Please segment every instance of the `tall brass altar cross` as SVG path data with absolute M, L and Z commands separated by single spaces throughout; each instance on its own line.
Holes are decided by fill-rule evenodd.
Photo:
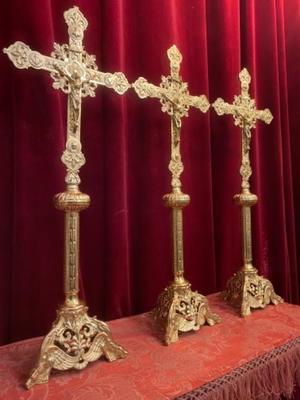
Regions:
M 86 19 L 76 6 L 63 13 L 68 26 L 69 44 L 59 45 L 54 43 L 54 52 L 49 57 L 32 50 L 25 44 L 18 41 L 4 51 L 12 61 L 17 68 L 32 68 L 45 70 L 49 72 L 53 80 L 53 87 L 61 90 L 68 95 L 67 134 L 65 150 L 61 158 L 67 169 L 65 191 L 55 196 L 55 206 L 65 212 L 65 255 L 64 276 L 65 302 L 58 311 L 58 316 L 51 330 L 43 341 L 38 362 L 26 384 L 28 388 L 36 384 L 47 382 L 51 369 L 66 370 L 70 368 L 83 369 L 89 362 L 94 361 L 103 355 L 110 361 L 125 357 L 127 353 L 124 349 L 113 341 L 108 325 L 87 314 L 87 308 L 78 296 L 79 290 L 79 212 L 88 207 L 90 202 L 89 196 L 79 191 L 80 180 L 79 171 L 86 161 L 81 149 L 80 132 L 81 110 L 81 97 L 94 96 L 97 85 L 102 85 L 113 89 L 119 94 L 123 94 L 129 87 L 128 81 L 122 73 L 104 73 L 97 70 L 94 56 L 87 54 L 82 45 L 83 36 L 88 24 Z
M 249 72 L 245 68 L 240 72 L 239 77 L 241 84 L 241 95 L 235 96 L 232 105 L 219 98 L 212 105 L 218 115 L 229 114 L 233 116 L 235 125 L 242 129 L 242 160 L 240 170 L 240 174 L 242 179 L 241 186 L 241 193 L 234 196 L 235 202 L 242 207 L 243 249 L 243 258 L 244 263 L 242 269 L 229 279 L 226 290 L 224 294 L 225 299 L 233 305 L 240 307 L 241 316 L 245 316 L 251 314 L 251 308 L 263 308 L 271 302 L 277 304 L 283 301 L 280 296 L 275 294 L 273 286 L 270 281 L 257 274 L 257 271 L 252 264 L 252 245 L 251 222 L 251 206 L 257 203 L 258 199 L 256 195 L 251 193 L 249 179 L 252 173 L 250 161 L 250 153 L 251 131 L 255 127 L 258 119 L 268 124 L 272 121 L 273 117 L 269 109 L 259 110 L 256 109 L 255 100 L 250 97 L 249 90 L 251 79 Z
M 171 74 L 167 77 L 163 76 L 159 86 L 150 83 L 145 79 L 141 77 L 132 85 L 140 98 L 152 97 L 160 100 L 162 111 L 167 113 L 171 118 L 171 159 L 169 165 L 169 169 L 172 175 L 171 185 L 172 193 L 166 194 L 163 198 L 165 205 L 172 209 L 173 262 L 174 281 L 159 296 L 158 303 L 154 313 L 154 318 L 160 321 L 165 329 L 164 336 L 165 343 L 169 344 L 178 340 L 178 331 L 184 331 L 198 330 L 206 322 L 211 325 L 219 321 L 219 317 L 211 313 L 205 297 L 191 290 L 191 284 L 184 279 L 183 234 L 182 208 L 189 204 L 190 200 L 189 196 L 181 192 L 181 185 L 180 176 L 183 171 L 180 149 L 180 131 L 183 117 L 188 115 L 188 111 L 191 106 L 198 108 L 205 113 L 209 107 L 209 103 L 206 96 L 190 96 L 187 83 L 182 81 L 179 72 L 182 55 L 174 44 L 167 52 L 170 63 Z

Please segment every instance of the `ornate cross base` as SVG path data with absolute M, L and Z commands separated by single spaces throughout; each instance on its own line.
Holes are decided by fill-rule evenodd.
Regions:
M 223 298 L 229 303 L 234 306 L 240 308 L 241 316 L 245 317 L 251 314 L 251 308 L 264 308 L 271 303 L 276 305 L 284 301 L 280 296 L 275 293 L 272 283 L 267 279 L 257 274 L 257 271 L 253 266 L 251 270 L 247 270 L 243 269 L 234 274 L 227 283 L 226 289 L 222 294 Z
M 198 331 L 200 327 L 206 323 L 211 326 L 221 321 L 218 315 L 212 313 L 204 296 L 191 290 L 191 284 L 185 280 L 185 284 L 179 284 L 173 283 L 162 291 L 159 297 L 157 307 L 154 309 L 153 314 L 154 319 L 161 323 L 164 330 L 164 340 L 167 345 L 178 340 L 178 332 Z
M 39 359 L 37 365 L 26 383 L 28 389 L 37 384 L 47 383 L 52 368 L 59 370 L 65 370 L 73 368 L 80 370 L 86 367 L 88 363 L 96 360 L 103 355 L 110 361 L 126 357 L 127 353 L 123 348 L 112 340 L 110 331 L 107 324 L 87 315 L 87 307 L 84 305 L 79 305 L 75 307 L 67 307 L 65 304 L 58 312 L 57 320 L 54 323 L 52 329 L 44 339 L 41 347 Z

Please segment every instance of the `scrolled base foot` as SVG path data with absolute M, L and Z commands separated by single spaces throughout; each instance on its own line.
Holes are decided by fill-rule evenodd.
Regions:
M 271 303 L 277 305 L 285 301 L 280 296 L 275 293 L 272 283 L 267 279 L 257 274 L 257 270 L 253 269 L 253 271 L 247 271 L 241 270 L 236 273 L 228 280 L 226 290 L 222 293 L 222 297 L 230 304 L 236 307 L 240 308 L 240 313 L 243 318 L 251 314 L 251 308 L 255 309 L 258 308 L 264 308 Z
M 41 347 L 39 359 L 35 367 L 25 385 L 29 389 L 34 385 L 48 382 L 50 373 L 52 369 L 63 370 L 67 370 L 72 368 L 80 370 L 86 367 L 88 363 L 97 360 L 102 356 L 106 357 L 108 361 L 113 361 L 119 358 L 125 358 L 128 354 L 123 348 L 112 340 L 111 334 L 107 324 L 87 315 L 87 307 L 83 305 L 75 307 L 68 307 L 64 306 L 59 310 L 57 319 L 54 323 L 52 329 L 44 339 Z
M 177 285 L 174 283 L 167 287 L 159 296 L 157 306 L 153 312 L 154 319 L 160 323 L 164 331 L 164 342 L 168 345 L 177 341 L 179 332 L 197 331 L 203 325 L 207 323 L 208 325 L 212 326 L 221 321 L 220 317 L 216 314 L 212 313 L 209 307 L 207 299 L 202 295 L 197 292 L 193 292 L 190 285 L 187 281 L 185 285 Z

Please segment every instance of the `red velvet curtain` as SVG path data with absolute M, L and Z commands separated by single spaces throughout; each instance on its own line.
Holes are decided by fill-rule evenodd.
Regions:
M 131 83 L 140 75 L 157 84 L 169 71 L 166 51 L 174 42 L 183 54 L 182 75 L 193 95 L 206 94 L 212 103 L 219 96 L 231 102 L 240 89 L 237 73 L 246 66 L 252 75 L 251 91 L 260 109 L 269 107 L 275 118 L 269 127 L 259 121 L 253 135 L 251 156 L 253 166 L 252 191 L 259 196 L 258 205 L 253 208 L 253 237 L 254 265 L 273 282 L 277 293 L 289 301 L 297 302 L 299 291 L 298 267 L 300 258 L 300 168 L 300 115 L 297 104 L 300 90 L 300 0 L 151 0 L 75 0 L 90 23 L 84 39 L 86 51 L 95 55 L 100 69 L 108 72 L 123 71 Z M 170 224 L 169 210 L 163 207 L 161 197 L 170 190 L 170 175 L 167 168 L 170 154 L 169 117 L 161 112 L 157 99 L 140 100 L 132 90 L 121 97 L 108 88 L 97 87 L 96 98 L 83 99 L 82 122 L 82 141 L 87 163 L 81 170 L 82 190 L 91 196 L 92 202 L 89 209 L 81 213 L 81 295 L 86 299 L 91 314 L 105 320 L 145 311 L 154 307 L 158 294 L 172 278 Z M 15 69 L 5 55 L 1 55 L 0 108 L 1 183 L 0 296 L 0 342 L 4 343 L 47 333 L 55 316 L 55 311 L 63 299 L 63 214 L 53 208 L 52 195 L 64 190 L 64 167 L 59 159 L 64 147 L 66 122 L 66 96 L 53 89 L 49 74 L 43 71 Z M 223 289 L 227 280 L 241 265 L 240 209 L 232 201 L 232 196 L 240 191 L 240 133 L 230 116 L 217 117 L 213 110 L 205 114 L 191 108 L 182 128 L 183 190 L 191 196 L 191 203 L 184 211 L 185 272 L 194 289 L 204 294 Z M 74 5 L 74 0 L 32 0 L 28 2 L 12 0 L 0 4 L 1 26 L 0 48 L 6 47 L 18 39 L 45 54 L 50 54 L 54 42 L 65 43 L 69 40 L 62 12 Z

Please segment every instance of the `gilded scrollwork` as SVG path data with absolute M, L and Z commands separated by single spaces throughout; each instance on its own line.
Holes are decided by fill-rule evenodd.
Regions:
M 179 75 L 180 65 L 182 61 L 182 56 L 179 50 L 176 45 L 172 45 L 167 51 L 167 55 L 170 61 L 171 75 L 172 77 L 177 78 Z
M 62 45 L 54 44 L 54 52 L 51 53 L 51 57 L 58 60 L 58 62 L 54 64 L 56 69 L 51 74 L 52 79 L 54 80 L 53 87 L 56 89 L 61 89 L 64 93 L 69 94 L 76 90 L 80 89 L 79 97 L 84 97 L 89 96 L 94 97 L 97 86 L 96 82 L 91 80 L 91 77 L 97 69 L 94 56 L 88 54 L 83 50 L 81 54 L 81 60 L 77 60 L 70 56 L 70 52 L 69 45 Z
M 30 65 L 36 69 L 42 69 L 44 65 L 44 61 L 43 57 L 39 52 L 35 51 L 31 51 L 28 56 L 28 60 L 30 64 Z
M 172 179 L 171 184 L 172 188 L 180 188 L 181 186 L 180 176 L 182 173 L 184 169 L 184 167 L 180 157 L 180 155 L 173 155 L 173 157 L 171 159 L 168 167 L 170 171 L 172 174 Z
M 153 315 L 156 320 L 164 326 L 164 342 L 168 345 L 177 341 L 179 332 L 198 331 L 202 325 L 207 324 L 211 326 L 220 322 L 220 317 L 212 313 L 205 297 L 197 292 L 191 291 L 190 284 L 186 283 L 185 286 L 177 286 L 174 284 L 167 287 L 161 294 L 158 300 L 157 306 L 153 312 Z
M 267 279 L 257 274 L 257 270 L 253 269 L 254 270 L 245 272 L 242 269 L 232 276 L 227 283 L 226 291 L 224 293 L 224 299 L 235 306 L 240 307 L 240 312 L 243 317 L 247 316 L 251 314 L 251 308 L 264 308 L 270 303 L 277 305 L 283 302 L 283 299 L 275 293 L 272 283 Z
M 162 89 L 162 94 L 160 100 L 162 107 L 162 112 L 165 112 L 169 115 L 174 118 L 175 123 L 177 127 L 181 127 L 181 119 L 186 116 L 188 116 L 188 112 L 190 103 L 187 101 L 188 93 L 187 83 L 180 81 L 174 80 L 172 76 L 162 76 L 162 80 L 160 86 Z
M 210 106 L 210 104 L 206 96 L 204 95 L 196 96 L 192 96 L 190 95 L 187 100 L 189 101 L 189 106 L 192 106 L 199 109 L 200 110 L 204 113 L 206 113 L 208 110 Z
M 78 212 L 71 212 L 66 215 L 66 232 L 68 243 L 68 257 L 69 261 L 67 266 L 68 270 L 66 277 L 66 285 L 65 290 L 71 300 L 78 292 L 79 290 L 79 279 L 77 265 L 78 262 L 77 257 L 78 239 L 79 241 L 78 234 L 79 230 L 78 228 L 79 220 L 79 216 Z
M 121 94 L 125 93 L 130 86 L 124 74 L 120 72 L 119 72 L 112 74 L 113 73 L 108 73 L 102 74 L 102 80 L 98 79 L 99 75 L 95 74 L 96 82 L 97 83 L 105 86 L 114 90 L 119 94 Z
M 240 174 L 242 178 L 242 189 L 246 189 L 247 190 L 250 188 L 249 179 L 250 178 L 252 174 L 252 169 L 249 160 L 245 160 L 245 158 L 242 162 L 240 169 Z
M 148 82 L 145 78 L 141 77 L 139 77 L 132 85 L 132 86 L 139 97 L 143 99 L 149 97 L 155 97 L 159 98 L 160 96 L 161 90 L 160 92 L 160 87 L 155 86 L 155 85 Z
M 17 68 L 21 69 L 25 68 L 29 68 L 31 65 L 32 59 L 31 62 L 29 56 L 31 52 L 31 51 L 30 47 L 22 42 L 18 41 L 3 50 L 4 53 L 8 55 L 9 58 Z
M 84 35 L 84 31 L 88 28 L 88 23 L 86 19 L 79 9 L 79 8 L 75 6 L 64 13 L 65 22 L 68 26 L 69 39 L 70 45 L 74 51 L 82 51 L 82 40 Z
M 80 181 L 79 173 L 78 172 L 81 167 L 85 164 L 85 159 L 84 155 L 81 150 L 81 144 L 79 140 L 75 138 L 69 138 L 66 144 L 66 149 L 63 154 L 61 158 L 62 162 L 66 165 L 67 168 L 66 183 L 72 185 L 79 185 Z
M 113 361 L 119 358 L 125 358 L 127 354 L 123 347 L 115 343 L 112 338 L 108 325 L 103 322 L 88 316 L 87 311 L 87 307 L 81 305 L 74 309 L 70 308 L 64 308 L 58 312 L 58 317 L 52 329 L 44 339 L 41 348 L 41 354 L 37 364 L 26 383 L 27 388 L 30 389 L 33 385 L 47 382 L 52 368 L 59 370 L 65 370 L 73 368 L 80 370 L 86 367 L 88 363 L 92 362 L 104 355 L 109 361 Z

